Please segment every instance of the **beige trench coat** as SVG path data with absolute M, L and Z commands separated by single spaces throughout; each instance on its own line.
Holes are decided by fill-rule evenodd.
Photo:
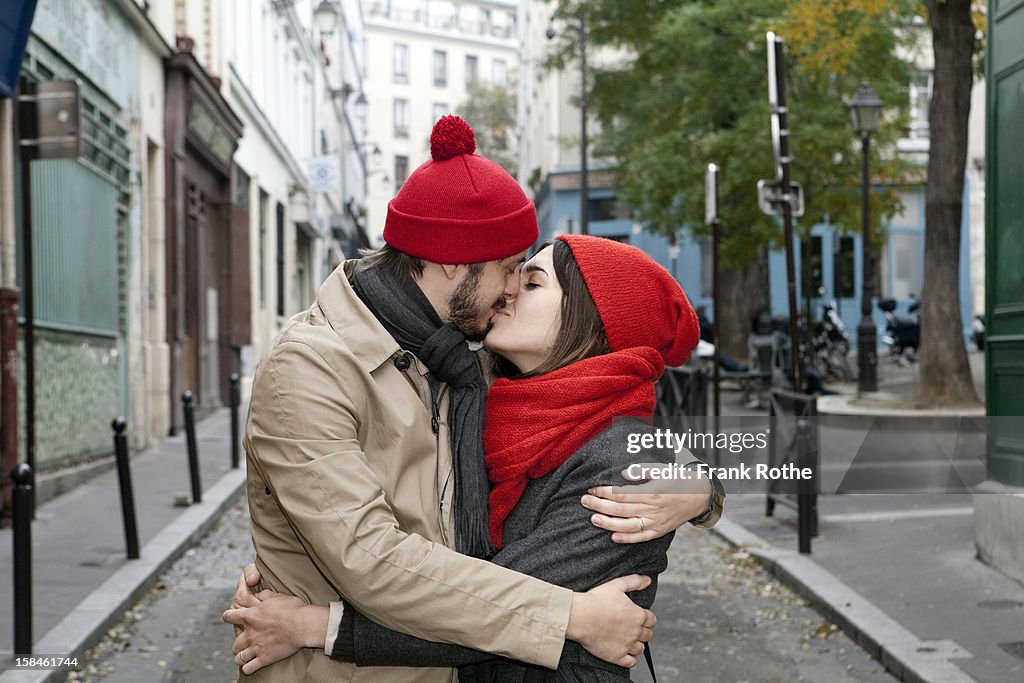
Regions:
M 441 429 L 436 436 L 431 427 L 431 399 L 425 376 L 427 371 L 413 355 L 405 353 L 358 298 L 347 279 L 355 263 L 349 261 L 323 283 L 313 307 L 292 319 L 256 370 L 244 440 L 253 541 L 265 587 L 300 597 L 311 604 L 325 604 L 343 597 L 380 624 L 424 638 L 463 645 L 554 669 L 561 653 L 572 597 L 570 591 L 452 551 L 452 457 L 447 429 L 447 392 L 440 405 Z M 320 650 L 306 649 L 243 680 L 274 681 L 385 681 L 452 681 L 452 669 L 362 668 L 332 660 Z

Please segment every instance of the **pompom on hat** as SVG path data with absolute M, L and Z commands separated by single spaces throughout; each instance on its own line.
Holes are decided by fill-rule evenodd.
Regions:
M 420 166 L 409 176 L 396 196 L 389 202 L 383 237 L 389 245 L 412 256 L 443 264 L 464 264 L 503 259 L 526 250 L 535 243 L 539 234 L 535 208 L 518 184 L 501 166 L 474 153 L 476 147 L 473 129 L 460 117 L 450 115 L 441 117 L 434 127 L 430 139 L 431 159 Z
M 699 326 L 697 317 L 687 297 L 675 279 L 649 256 L 638 248 L 600 237 L 577 235 L 562 235 L 557 238 L 569 246 L 604 325 L 606 337 L 613 351 L 637 347 L 650 347 L 659 352 L 668 366 L 678 366 L 686 362 L 699 340 Z

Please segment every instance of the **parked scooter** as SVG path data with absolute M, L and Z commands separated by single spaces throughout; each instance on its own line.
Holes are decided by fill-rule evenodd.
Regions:
M 878 300 L 878 307 L 883 311 L 886 321 L 886 332 L 882 339 L 889 347 L 889 357 L 896 364 L 908 366 L 916 362 L 920 335 L 920 325 L 917 313 L 919 306 L 919 301 L 915 300 L 908 308 L 909 315 L 897 315 L 895 311 L 897 303 L 895 299 L 887 298 Z
M 855 374 L 849 359 L 850 341 L 842 320 L 838 313 L 836 300 L 832 299 L 822 304 L 822 319 L 816 323 L 813 341 L 815 364 L 826 378 L 841 381 L 853 381 Z

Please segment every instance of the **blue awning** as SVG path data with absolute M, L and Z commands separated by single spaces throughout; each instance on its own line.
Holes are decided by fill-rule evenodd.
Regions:
M 0 97 L 12 98 L 16 94 L 20 70 L 36 5 L 36 0 L 4 0 L 4 9 L 0 16 Z

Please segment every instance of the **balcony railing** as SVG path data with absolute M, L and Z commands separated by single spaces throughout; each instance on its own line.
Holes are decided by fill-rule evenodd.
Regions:
M 487 36 L 508 41 L 515 37 L 515 23 L 497 24 L 485 21 L 472 21 L 460 18 L 453 14 L 433 14 L 423 12 L 419 9 L 396 8 L 385 2 L 370 2 L 367 8 L 367 17 L 387 19 L 393 22 L 413 26 L 422 26 L 430 29 L 474 36 Z

